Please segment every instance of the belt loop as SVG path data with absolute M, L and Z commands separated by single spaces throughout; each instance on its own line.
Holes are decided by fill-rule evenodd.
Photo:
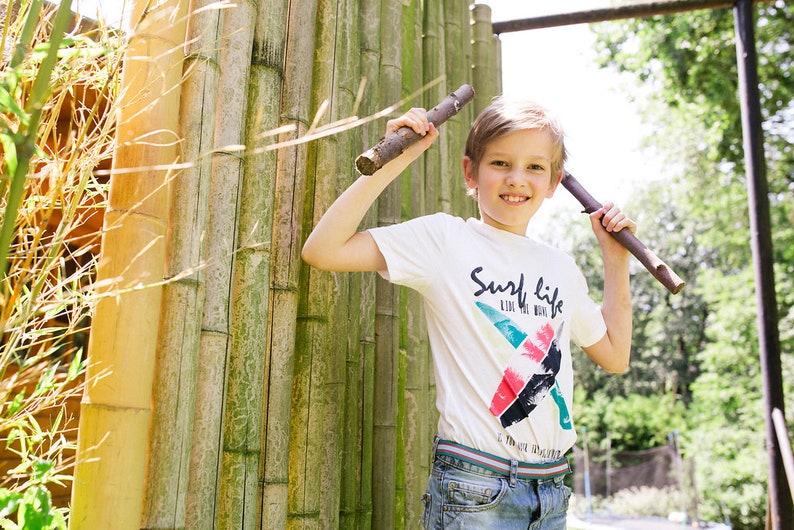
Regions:
M 437 448 L 440 441 L 440 437 L 437 435 L 435 435 L 432 448 L 431 460 L 431 464 L 436 461 L 435 460 L 437 452 Z
M 517 484 L 518 462 L 517 460 L 512 460 L 511 458 L 510 465 L 510 473 L 509 482 L 511 487 L 515 488 Z

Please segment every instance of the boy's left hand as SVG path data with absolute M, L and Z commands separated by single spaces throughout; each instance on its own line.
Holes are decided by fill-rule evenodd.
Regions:
M 635 234 L 637 229 L 637 224 L 618 208 L 614 203 L 608 202 L 603 205 L 600 209 L 593 212 L 589 215 L 593 229 L 601 247 L 606 252 L 616 248 L 623 248 L 621 244 L 610 235 L 609 232 L 618 232 L 621 230 L 626 229 Z

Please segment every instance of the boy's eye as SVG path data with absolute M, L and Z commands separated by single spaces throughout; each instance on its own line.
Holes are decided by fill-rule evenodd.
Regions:
M 499 167 L 505 167 L 508 165 L 507 162 L 506 162 L 502 160 L 495 160 L 491 162 L 491 166 L 492 165 Z
M 530 164 L 529 167 L 530 170 L 542 171 L 546 169 L 545 168 L 542 164 Z

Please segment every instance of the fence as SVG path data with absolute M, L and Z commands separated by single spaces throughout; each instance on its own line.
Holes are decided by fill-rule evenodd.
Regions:
M 459 174 L 463 143 L 474 113 L 499 91 L 498 46 L 490 28 L 490 9 L 464 0 L 418 1 L 292 0 L 226 3 L 168 0 L 154 4 L 135 1 L 121 91 L 124 96 L 98 275 L 107 292 L 94 313 L 87 390 L 83 400 L 71 522 L 74 528 L 399 528 L 415 525 L 428 471 L 430 446 L 435 426 L 433 377 L 418 297 L 369 274 L 331 274 L 309 269 L 298 258 L 303 239 L 333 198 L 357 177 L 352 160 L 382 135 L 383 120 L 373 121 L 307 142 L 303 140 L 353 116 L 366 117 L 399 102 L 397 110 L 433 105 L 464 82 L 476 87 L 476 102 L 444 125 L 439 143 L 382 196 L 365 222 L 369 227 L 441 210 L 467 215 L 475 212 Z

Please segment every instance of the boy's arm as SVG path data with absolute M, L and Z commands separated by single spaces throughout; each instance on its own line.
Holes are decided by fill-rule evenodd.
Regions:
M 636 231 L 636 224 L 612 204 L 608 203 L 604 207 L 590 215 L 593 228 L 602 250 L 604 270 L 604 294 L 602 306 L 602 313 L 608 330 L 601 340 L 583 350 L 597 363 L 608 372 L 621 373 L 628 369 L 630 355 L 632 331 L 632 310 L 629 281 L 629 252 L 607 232 L 616 232 L 625 229 Z
M 412 109 L 408 113 L 387 123 L 386 135 L 395 131 L 402 126 L 408 126 L 424 137 L 408 148 L 398 157 L 384 166 L 371 176 L 361 176 L 329 207 L 307 239 L 303 247 L 301 255 L 304 261 L 315 268 L 334 271 L 377 271 L 386 269 L 386 263 L 372 236 L 367 232 L 358 232 L 358 227 L 369 209 L 380 194 L 394 179 L 429 147 L 438 135 L 438 131 L 427 120 L 425 109 Z

